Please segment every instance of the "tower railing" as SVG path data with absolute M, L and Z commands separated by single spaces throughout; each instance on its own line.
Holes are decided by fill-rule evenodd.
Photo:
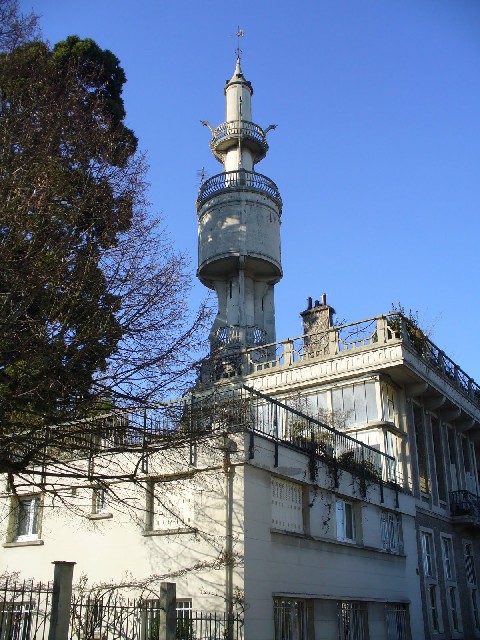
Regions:
M 276 184 L 269 178 L 261 174 L 243 169 L 233 171 L 225 172 L 216 175 L 210 178 L 203 183 L 200 189 L 197 200 L 197 207 L 201 206 L 210 198 L 222 192 L 230 190 L 249 190 L 261 192 L 267 195 L 274 200 L 277 205 L 281 208 L 282 204 L 280 193 Z
M 238 120 L 225 122 L 220 125 L 213 131 L 210 146 L 213 150 L 223 139 L 240 135 L 244 138 L 249 138 L 255 141 L 265 148 L 265 152 L 268 149 L 265 134 L 262 128 L 253 122 L 243 120 L 239 121 Z

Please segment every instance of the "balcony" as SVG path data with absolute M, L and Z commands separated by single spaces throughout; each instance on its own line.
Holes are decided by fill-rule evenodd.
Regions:
M 198 209 L 208 200 L 212 197 L 221 193 L 227 193 L 230 191 L 250 191 L 259 192 L 270 197 L 281 210 L 282 206 L 282 200 L 278 188 L 274 182 L 267 177 L 258 173 L 241 169 L 235 171 L 225 172 L 215 175 L 204 182 L 201 187 L 198 195 L 196 204 Z
M 455 521 L 462 524 L 468 524 L 480 527 L 480 497 L 466 490 L 460 490 L 458 491 L 450 492 L 450 504 L 451 514 Z
M 265 133 L 262 128 L 250 121 L 238 120 L 223 123 L 212 132 L 212 138 L 210 142 L 210 147 L 217 160 L 223 162 L 226 151 L 233 146 L 238 144 L 241 139 L 241 144 L 249 148 L 254 153 L 254 162 L 256 163 L 264 158 L 268 150 L 268 145 L 266 139 Z

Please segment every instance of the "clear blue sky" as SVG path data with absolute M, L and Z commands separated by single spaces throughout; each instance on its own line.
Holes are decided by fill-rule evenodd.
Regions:
M 480 115 L 480 1 L 474 0 L 308 0 L 302 1 L 154 0 L 81 0 L 23 0 L 22 6 L 40 13 L 44 36 L 53 43 L 73 33 L 94 39 L 119 57 L 129 79 L 124 93 L 128 124 L 134 129 L 149 157 L 152 210 L 163 215 L 176 245 L 191 255 L 193 276 L 196 265 L 196 227 L 195 200 L 202 166 L 212 176 L 222 169 L 208 150 L 209 131 L 198 122 L 206 118 L 216 125 L 224 120 L 223 86 L 234 70 L 237 24 L 246 32 L 242 42 L 244 73 L 254 86 L 253 120 L 262 126 L 275 122 L 279 129 L 269 134 L 270 154 L 256 169 L 277 182 L 283 198 L 282 246 L 284 279 L 276 288 L 277 339 L 301 335 L 299 312 L 305 308 L 308 294 L 318 299 L 324 291 L 340 317 L 349 322 L 391 310 L 392 301 L 419 311 L 422 323 L 433 328 L 432 339 L 468 373 L 480 381 L 478 330 L 479 311 Z M 199 283 L 194 288 L 194 299 L 204 296 Z

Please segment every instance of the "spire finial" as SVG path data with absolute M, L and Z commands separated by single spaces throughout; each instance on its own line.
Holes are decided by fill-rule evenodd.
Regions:
M 244 36 L 245 34 L 244 30 L 242 29 L 238 26 L 236 35 L 237 37 L 237 44 L 236 55 L 238 62 L 239 60 L 240 62 L 241 58 L 242 51 L 240 47 L 240 38 Z

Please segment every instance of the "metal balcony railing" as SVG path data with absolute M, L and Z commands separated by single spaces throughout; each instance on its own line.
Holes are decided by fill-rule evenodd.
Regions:
M 197 207 L 201 206 L 210 198 L 222 192 L 233 190 L 247 190 L 260 192 L 270 197 L 277 205 L 281 210 L 282 204 L 281 197 L 278 188 L 274 182 L 267 177 L 261 174 L 243 169 L 226 172 L 218 174 L 205 181 L 202 185 L 199 192 L 197 200 Z
M 393 485 L 397 490 L 404 487 L 404 480 L 401 467 L 393 457 L 311 417 L 286 404 L 261 393 L 250 387 L 242 387 L 250 393 L 254 401 L 251 410 L 252 419 L 250 429 L 253 434 L 257 433 L 279 442 L 290 445 L 305 452 L 315 459 L 322 459 L 332 470 L 336 481 L 338 471 L 343 470 L 360 479 L 364 486 L 368 482 Z M 314 480 L 315 472 L 311 465 L 310 470 L 311 479 Z
M 480 497 L 466 490 L 459 490 L 457 491 L 450 492 L 450 503 L 451 515 L 454 517 L 460 517 L 470 519 L 476 524 L 480 525 Z

